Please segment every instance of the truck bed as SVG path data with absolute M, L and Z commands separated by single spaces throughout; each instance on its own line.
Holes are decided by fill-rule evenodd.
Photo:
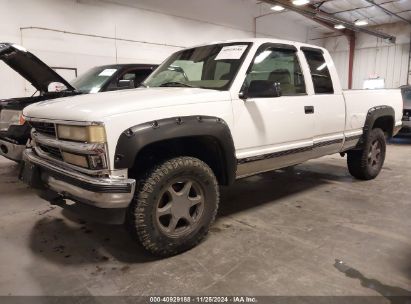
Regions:
M 343 94 L 346 104 L 346 132 L 362 129 L 364 125 L 369 109 L 386 105 L 392 107 L 395 113 L 395 126 L 400 126 L 402 123 L 402 115 L 403 109 L 402 98 L 400 89 L 378 89 L 374 90 L 344 90 Z

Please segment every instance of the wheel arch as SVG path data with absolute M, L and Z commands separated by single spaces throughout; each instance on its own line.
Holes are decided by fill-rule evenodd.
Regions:
M 226 122 L 222 118 L 207 116 L 186 116 L 169 118 L 153 121 L 137 125 L 126 130 L 122 133 L 117 143 L 115 154 L 114 165 L 115 169 L 144 170 L 149 161 L 155 162 L 171 156 L 191 156 L 196 157 L 207 163 L 211 168 L 215 174 L 220 184 L 225 185 L 231 184 L 235 179 L 236 168 L 237 164 L 234 145 L 230 130 Z
M 375 128 L 381 128 L 388 137 L 392 137 L 394 133 L 395 125 L 395 112 L 393 108 L 389 106 L 380 106 L 372 108 L 368 111 L 363 131 L 365 139 L 370 131 Z

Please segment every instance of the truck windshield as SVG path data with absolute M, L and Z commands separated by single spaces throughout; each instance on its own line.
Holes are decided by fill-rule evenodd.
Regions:
M 146 87 L 191 87 L 221 90 L 228 90 L 236 75 L 246 55 L 251 43 L 224 43 L 198 47 L 190 49 L 183 50 L 174 54 L 170 57 L 150 76 L 147 79 L 142 85 Z
M 84 93 L 95 93 L 99 92 L 104 85 L 108 82 L 111 77 L 117 70 L 116 68 L 102 67 L 96 67 L 89 70 L 85 73 L 81 75 L 70 83 L 78 91 Z

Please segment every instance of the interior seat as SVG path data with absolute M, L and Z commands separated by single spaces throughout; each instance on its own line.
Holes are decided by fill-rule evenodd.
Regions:
M 277 69 L 270 73 L 268 80 L 275 82 L 280 83 L 281 91 L 283 95 L 288 95 L 295 94 L 295 89 L 294 85 L 291 84 L 291 77 L 290 72 L 286 69 Z

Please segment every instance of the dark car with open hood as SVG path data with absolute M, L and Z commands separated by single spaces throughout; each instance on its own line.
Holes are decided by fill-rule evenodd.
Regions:
M 30 127 L 28 123 L 24 121 L 21 114 L 23 109 L 27 106 L 36 102 L 81 94 L 97 93 L 107 91 L 112 91 L 126 89 L 131 89 L 139 86 L 151 73 L 158 66 L 151 64 L 116 64 L 96 67 L 89 70 L 86 73 L 75 79 L 70 83 L 37 57 L 21 46 L 9 43 L 0 43 L 0 59 L 27 80 L 37 90 L 36 94 L 30 97 L 22 97 L 7 99 L 0 99 L 0 155 L 15 161 L 20 161 L 26 144 L 30 136 Z

